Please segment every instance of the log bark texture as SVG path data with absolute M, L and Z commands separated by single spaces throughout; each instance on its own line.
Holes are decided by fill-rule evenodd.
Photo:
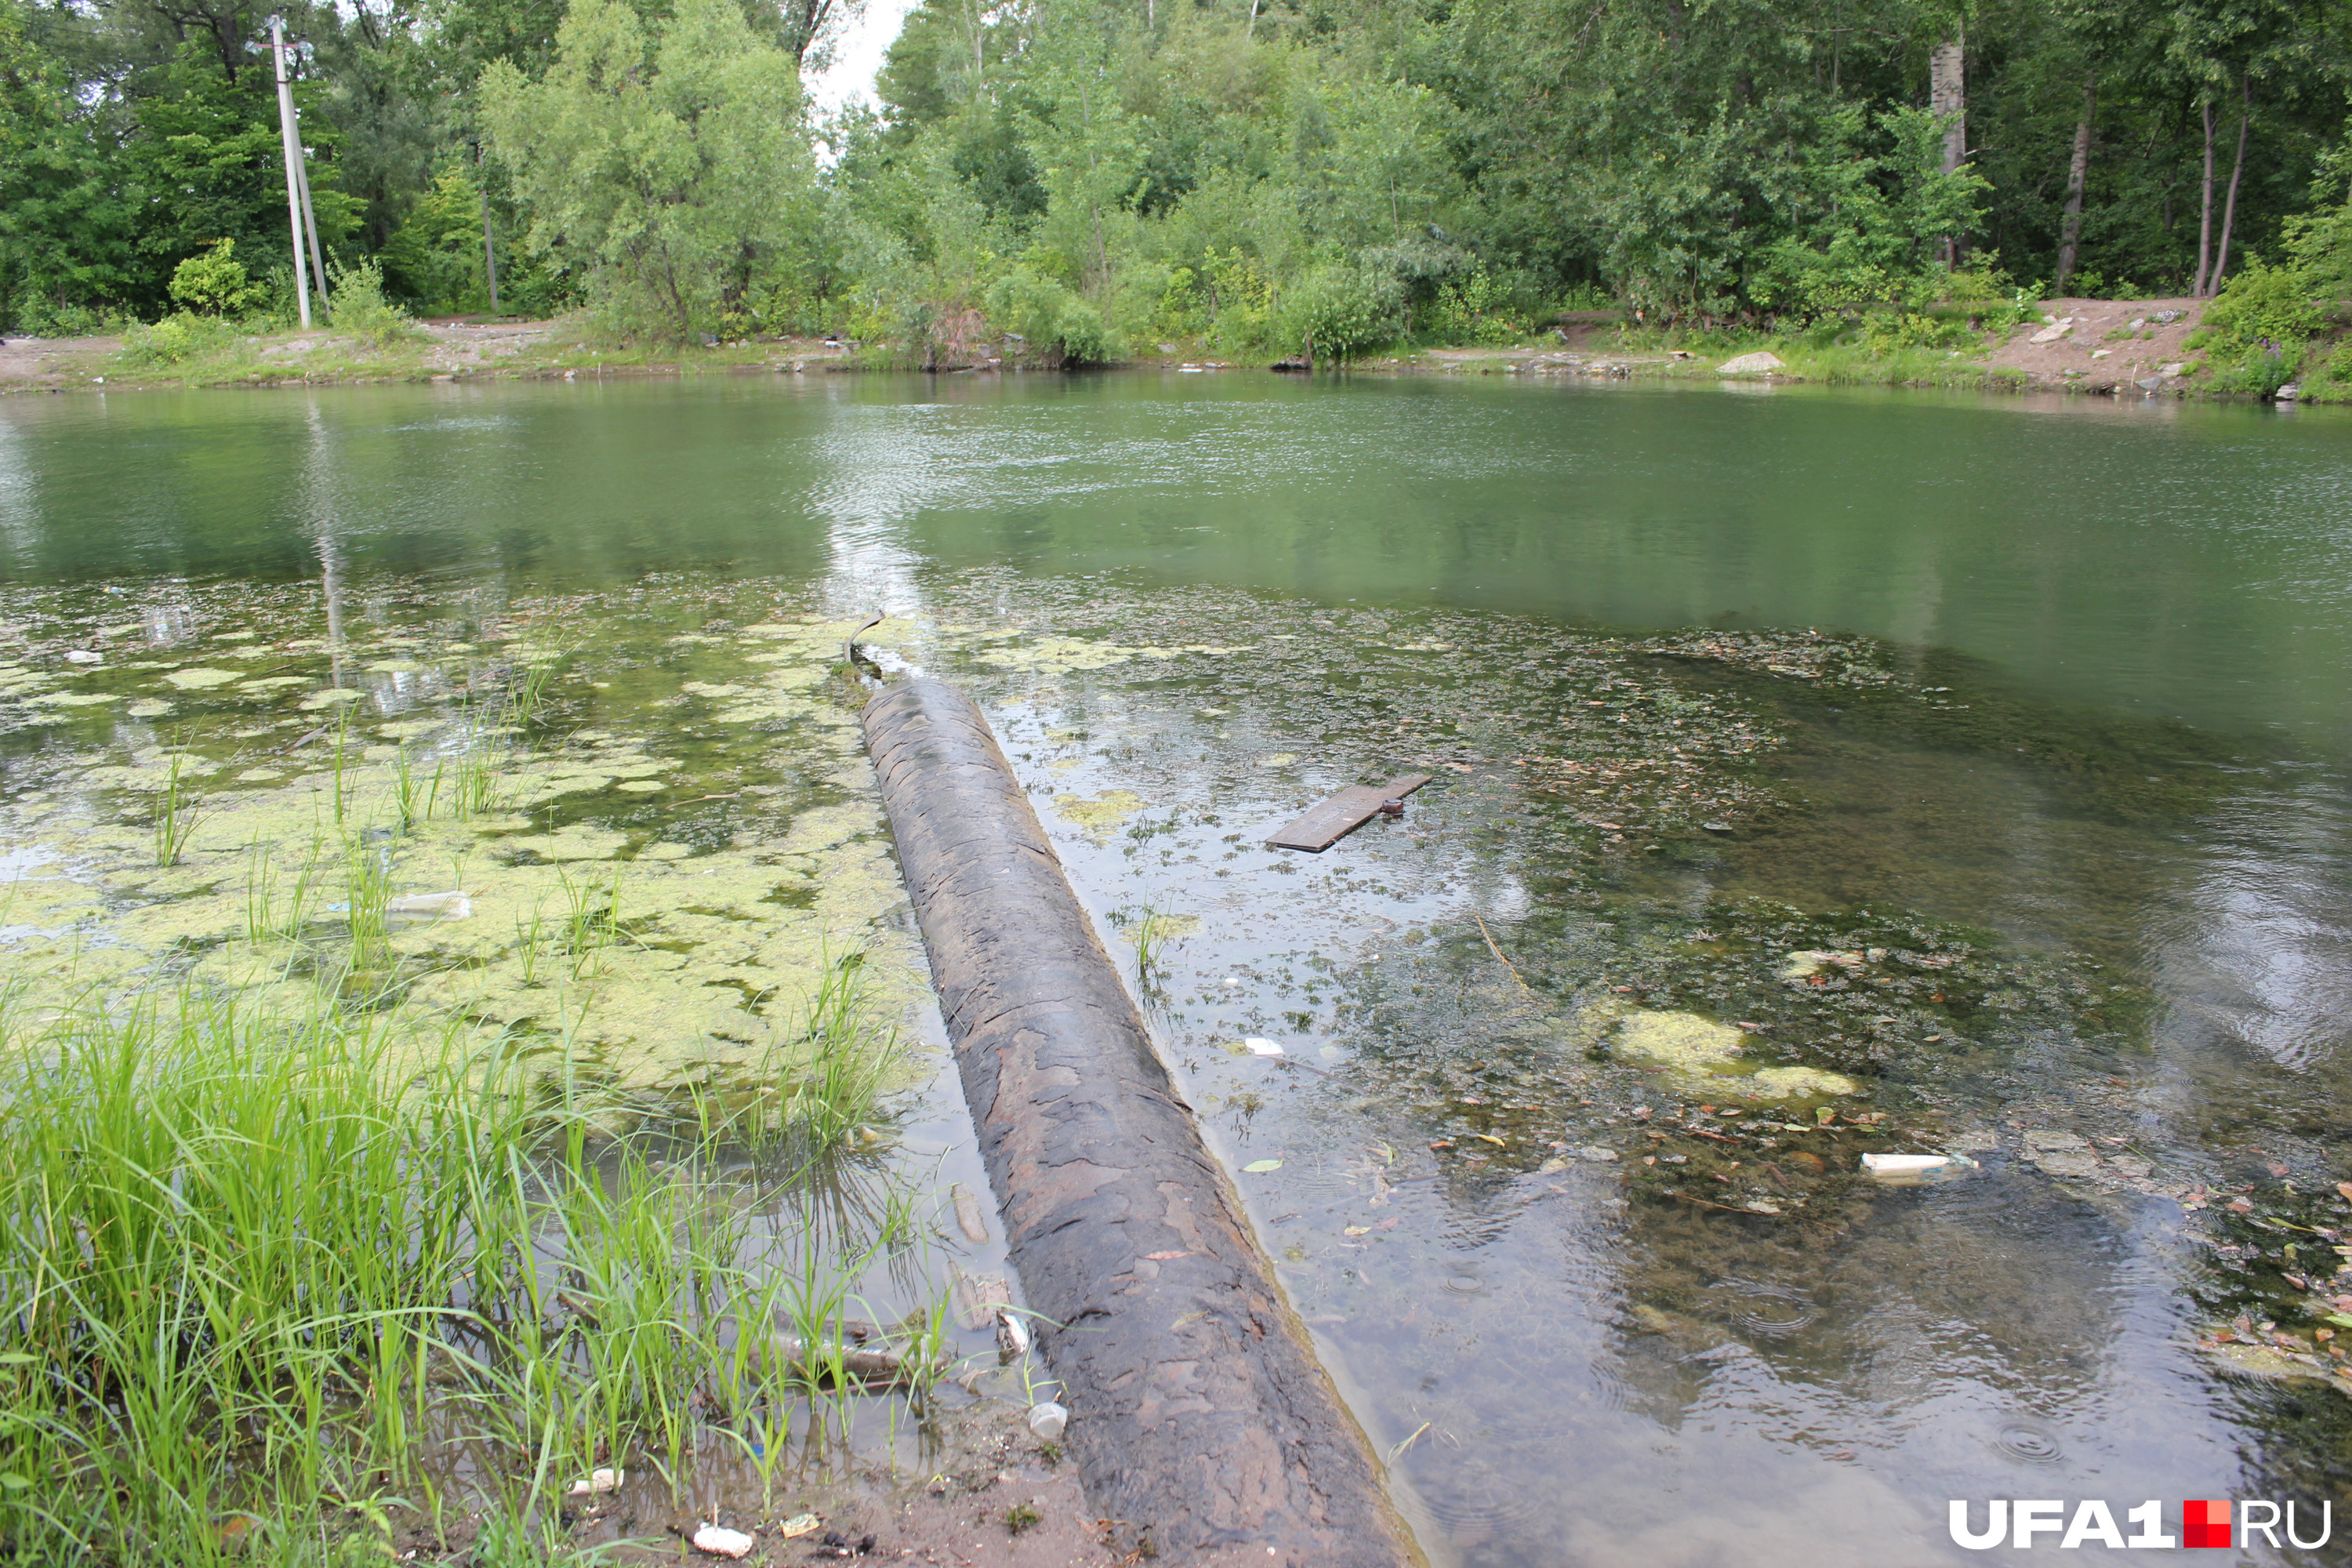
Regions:
M 1072 1416 L 1066 1437 L 1094 1507 L 1116 1521 L 1122 1548 L 1149 1547 L 1158 1563 L 1246 1563 L 1321 1568 L 1394 1568 L 1422 1561 L 1387 1498 L 1365 1437 L 1340 1402 L 1255 1243 L 1223 1171 L 1208 1151 L 983 716 L 966 696 L 935 680 L 912 679 L 871 699 L 863 721 L 965 1089 L 1041 1348 Z

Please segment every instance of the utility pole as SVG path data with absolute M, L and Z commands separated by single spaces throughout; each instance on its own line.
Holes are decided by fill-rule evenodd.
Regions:
M 301 156 L 298 120 L 296 147 L 300 204 L 308 237 L 312 279 L 321 307 L 331 319 L 332 310 L 326 271 L 307 172 L 307 157 Z
M 312 325 L 307 269 L 306 233 L 299 145 L 295 124 L 293 103 L 285 60 L 282 19 L 273 16 L 269 23 L 286 173 L 287 192 L 300 327 L 307 331 Z

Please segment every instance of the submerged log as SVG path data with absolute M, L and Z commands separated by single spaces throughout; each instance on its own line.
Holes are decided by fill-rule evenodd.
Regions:
M 1390 1568 L 1421 1560 L 1385 1495 L 1367 1440 L 1339 1401 L 1255 1242 L 1222 1170 L 1209 1153 L 983 716 L 966 696 L 920 678 L 892 688 L 867 703 L 865 728 L 962 1079 L 1040 1346 L 1071 1415 L 1066 1437 L 1094 1507 L 1118 1523 L 1121 1544 L 1171 1564 L 1225 1561 L 1332 1568 Z

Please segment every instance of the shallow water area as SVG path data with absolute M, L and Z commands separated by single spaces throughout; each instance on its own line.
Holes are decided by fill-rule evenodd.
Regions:
M 873 647 L 978 694 L 1435 1563 L 1956 1563 L 1948 1499 L 2145 1498 L 2342 1496 L 2352 1411 L 2330 1314 L 2352 1314 L 2347 1205 L 2346 768 L 2351 752 L 2350 424 L 2241 409 L 2039 406 L 1937 397 L 1136 377 L 835 381 L 816 386 L 428 389 L 0 405 L 0 508 L 6 508 L 5 938 L 19 973 L 109 978 L 175 964 L 215 984 L 314 982 L 294 955 L 352 914 L 350 839 L 393 847 L 391 896 L 464 892 L 468 913 L 388 921 L 383 1003 L 566 1040 L 619 1118 L 697 1091 L 756 1096 L 793 998 L 839 947 L 859 944 L 915 1039 L 895 1160 L 933 1182 L 977 1178 L 856 732 L 839 639 L 878 607 Z M 1265 849 L 1265 834 L 1330 791 L 1412 770 L 1436 781 L 1319 857 Z M 407 810 L 433 777 L 494 752 L 502 782 L 480 811 Z M 1980 1169 L 1932 1185 L 1874 1184 L 1867 1152 L 1967 1153 Z M 196 814 L 178 864 L 154 864 L 174 757 Z M 285 912 L 311 844 L 330 845 L 302 921 Z M 256 915 L 252 846 L 288 868 Z M 498 703 L 541 669 L 541 705 L 519 720 Z M 2252 1561 L 2329 1562 L 2341 1551 L 2252 1548 Z

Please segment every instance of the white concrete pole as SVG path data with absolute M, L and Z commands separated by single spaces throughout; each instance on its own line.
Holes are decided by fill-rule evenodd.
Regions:
M 321 310 L 331 319 L 332 309 L 323 255 L 315 217 L 307 170 L 307 156 L 302 154 L 299 133 L 299 117 L 298 113 L 296 143 L 298 177 L 301 209 L 308 237 L 312 279 Z
M 312 326 L 307 270 L 305 224 L 303 220 L 301 182 L 299 162 L 300 154 L 284 52 L 282 19 L 273 16 L 269 22 L 285 163 L 289 209 L 300 325 L 305 331 Z

